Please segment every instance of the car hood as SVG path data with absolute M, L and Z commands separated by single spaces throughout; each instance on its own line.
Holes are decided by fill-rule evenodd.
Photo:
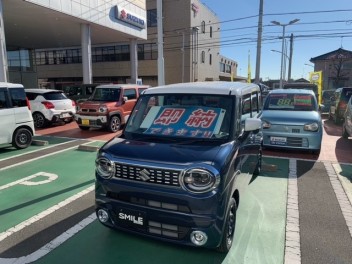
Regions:
M 163 143 L 146 142 L 131 140 L 120 138 L 114 138 L 103 146 L 100 151 L 106 152 L 114 158 L 121 158 L 125 160 L 139 160 L 145 162 L 171 164 L 183 166 L 198 163 L 205 163 L 209 165 L 213 165 L 216 167 L 221 167 L 229 153 L 234 146 L 233 142 L 220 145 L 208 144 L 199 144 L 192 145 L 188 144 L 176 143 L 167 144 Z
M 286 124 L 299 125 L 306 124 L 312 122 L 321 122 L 321 118 L 319 113 L 316 111 L 291 111 L 269 110 L 265 110 L 262 112 L 261 119 L 263 121 L 268 121 L 273 124 L 282 124 L 282 123 Z

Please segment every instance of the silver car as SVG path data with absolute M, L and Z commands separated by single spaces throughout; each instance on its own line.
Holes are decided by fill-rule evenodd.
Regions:
M 342 136 L 343 138 L 347 138 L 351 136 L 352 136 L 352 98 L 351 96 L 347 104 L 346 110 L 344 116 L 344 122 L 342 126 Z

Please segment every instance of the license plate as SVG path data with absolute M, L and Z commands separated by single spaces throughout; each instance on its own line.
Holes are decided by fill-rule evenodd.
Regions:
M 66 118 L 71 117 L 69 113 L 63 113 L 59 116 L 62 118 Z
M 288 140 L 284 137 L 270 137 L 270 143 L 273 145 L 286 145 L 287 141 Z
M 145 228 L 146 225 L 145 220 L 146 222 L 145 212 L 142 212 L 134 210 L 123 208 L 119 208 L 117 211 L 117 220 L 120 225 L 136 228 L 140 229 L 141 228 Z
M 89 125 L 89 120 L 87 119 L 83 119 L 82 121 L 82 125 Z

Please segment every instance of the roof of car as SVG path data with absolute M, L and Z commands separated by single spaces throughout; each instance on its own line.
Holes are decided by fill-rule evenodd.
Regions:
M 4 82 L 0 82 L 0 87 L 14 88 L 18 88 L 19 87 L 23 88 L 23 85 L 22 84 L 12 83 Z
M 286 93 L 291 94 L 310 94 L 315 95 L 314 92 L 314 91 L 306 89 L 294 89 L 288 88 L 290 89 L 276 89 L 271 91 L 270 94 Z
M 172 84 L 150 88 L 145 90 L 143 94 L 173 93 L 179 93 L 211 94 L 236 95 L 243 94 L 260 89 L 258 85 L 252 83 L 236 82 L 215 81 L 213 82 L 202 82 L 182 83 Z
M 95 88 L 136 88 L 134 87 L 141 88 L 148 88 L 151 86 L 147 85 L 130 84 L 106 84 L 102 85 L 99 85 Z
M 61 90 L 49 89 L 33 88 L 28 88 L 30 89 L 25 89 L 26 92 L 30 92 L 35 93 L 42 94 L 50 92 L 62 92 Z

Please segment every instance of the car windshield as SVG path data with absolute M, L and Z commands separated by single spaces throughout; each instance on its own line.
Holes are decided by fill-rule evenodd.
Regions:
M 121 89 L 119 88 L 96 88 L 91 98 L 92 101 L 105 101 L 109 102 L 118 101 L 120 97 Z
M 126 137 L 135 138 L 157 137 L 159 138 L 168 137 L 190 139 L 228 139 L 230 134 L 231 120 L 235 119 L 231 116 L 234 99 L 227 96 L 213 95 L 185 94 L 160 94 L 156 95 L 145 95 L 141 96 L 126 126 L 125 133 Z
M 351 96 L 352 94 L 352 88 L 348 88 L 350 89 L 345 89 L 342 91 L 341 98 L 345 101 L 347 102 Z
M 60 100 L 69 99 L 61 92 L 47 92 L 49 93 L 44 93 L 43 96 L 46 100 Z
M 311 111 L 316 110 L 316 101 L 313 95 L 307 94 L 280 93 L 276 93 L 274 94 L 269 94 L 264 106 L 264 110 L 277 110 L 300 111 Z

